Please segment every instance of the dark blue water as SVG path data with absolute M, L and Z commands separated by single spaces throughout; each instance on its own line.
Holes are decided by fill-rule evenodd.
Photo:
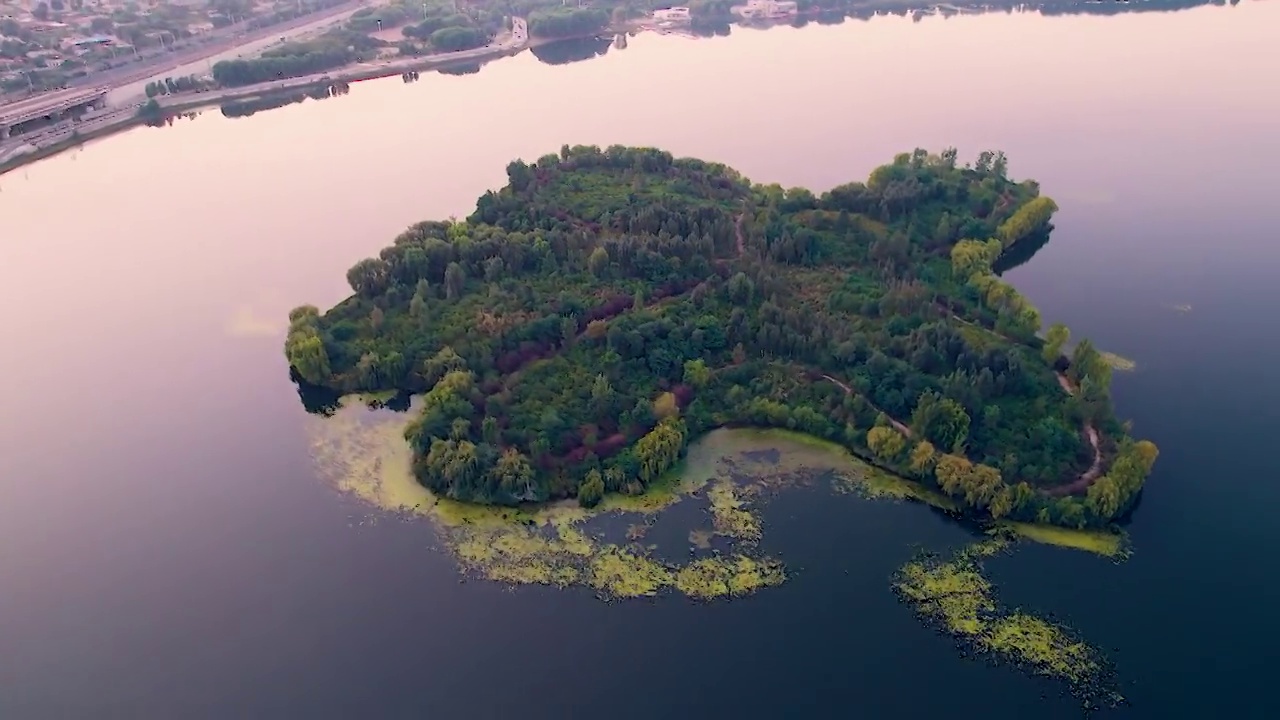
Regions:
M 465 214 L 513 156 L 533 158 L 566 142 L 652 144 L 733 164 L 755 180 L 822 188 L 858 177 L 911 146 L 1005 149 L 1017 177 L 1035 177 L 1062 208 L 1048 246 L 1008 276 L 1052 320 L 1139 364 L 1114 382 L 1119 410 L 1162 454 L 1130 526 L 1134 557 L 1120 565 L 1082 553 L 1030 545 L 987 563 L 1005 604 L 1053 615 L 1111 654 L 1130 706 L 1115 717 L 1268 717 L 1280 583 L 1273 575 L 1278 462 L 1268 437 L 1280 420 L 1279 344 L 1273 334 L 1280 209 L 1273 196 L 1274 141 L 1277 6 L 1251 3 L 1175 13 L 1056 18 L 1016 14 L 751 31 L 700 41 L 641 35 L 591 61 L 549 66 L 526 53 L 467 76 L 359 84 L 350 95 L 229 121 L 214 112 L 169 128 L 136 130 L 0 178 L 0 324 L 6 335 L 0 370 L 9 381 L 0 410 L 0 717 L 13 718 L 535 717 L 1079 717 L 1079 704 L 1053 683 L 965 657 L 892 596 L 889 577 L 920 546 L 942 552 L 970 541 L 969 532 L 924 508 L 797 489 L 768 503 L 765 546 L 797 571 L 785 585 L 742 601 L 699 605 L 677 598 L 607 604 L 580 590 L 514 589 L 460 578 L 428 524 L 385 517 L 321 481 L 308 455 L 304 416 L 279 348 L 288 307 L 341 299 L 344 269 L 417 219 Z

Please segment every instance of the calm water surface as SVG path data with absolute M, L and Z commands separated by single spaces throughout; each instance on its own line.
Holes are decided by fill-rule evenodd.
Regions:
M 345 296 L 344 270 L 415 220 L 469 214 L 477 194 L 503 183 L 505 163 L 578 143 L 653 145 L 730 164 L 755 180 L 828 189 L 914 147 L 1006 150 L 1015 176 L 1036 178 L 1062 207 L 1050 245 L 1009 276 L 1045 313 L 1139 364 L 1114 384 L 1120 412 L 1163 451 L 1130 529 L 1137 552 L 1122 566 L 1070 551 L 1029 547 L 989 564 L 1005 601 L 1056 616 L 1111 652 L 1132 705 L 1114 713 L 1126 717 L 1269 717 L 1280 583 L 1273 570 L 1280 466 L 1269 435 L 1280 423 L 1273 308 L 1280 303 L 1275 127 L 1280 114 L 1280 4 L 1250 3 L 1165 14 L 1054 17 L 1019 14 L 734 31 L 730 37 L 695 41 L 647 35 L 589 61 L 549 66 L 527 52 L 468 76 L 360 83 L 349 95 L 228 121 L 215 110 L 164 129 L 140 128 L 0 178 L 0 374 L 10 379 L 0 411 L 0 718 L 581 717 L 606 712 L 615 717 L 1076 717 L 1079 705 L 1051 685 L 961 656 L 892 598 L 888 577 L 921 544 L 941 551 L 967 541 L 966 532 L 921 507 L 822 498 L 802 491 L 780 497 L 766 510 L 767 544 L 799 571 L 785 586 L 744 601 L 701 606 L 676 599 L 607 605 L 583 593 L 462 583 L 425 523 L 384 519 L 318 480 L 307 454 L 304 417 L 280 350 L 285 312 L 303 301 L 326 306 Z

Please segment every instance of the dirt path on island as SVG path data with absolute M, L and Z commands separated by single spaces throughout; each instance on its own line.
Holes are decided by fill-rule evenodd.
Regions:
M 864 397 L 868 404 L 886 417 L 889 421 L 891 425 L 908 439 L 912 438 L 912 433 L 909 427 L 890 416 L 872 403 Z M 855 392 L 852 387 L 830 375 L 824 374 L 820 376 L 836 385 L 844 391 L 846 395 L 853 395 Z
M 1041 489 L 1043 493 L 1056 497 L 1070 495 L 1087 490 L 1102 474 L 1102 454 L 1100 446 L 1100 435 L 1092 423 L 1086 421 L 1082 427 L 1092 449 L 1094 457 L 1091 466 L 1073 481 Z M 989 333 L 1015 345 L 1024 344 L 1013 338 L 960 317 L 955 311 L 939 302 L 935 302 L 934 306 L 948 317 L 959 322 Z M 1070 396 L 1074 396 L 1076 391 L 1070 380 L 1062 373 L 1055 370 L 1055 376 L 1061 388 Z
M 1092 448 L 1094 457 L 1091 466 L 1074 481 L 1060 485 L 1043 489 L 1046 494 L 1056 497 L 1065 496 L 1086 490 L 1102 475 L 1102 454 L 1100 446 L 1100 437 L 1098 432 L 1091 422 L 1087 421 L 1082 426 Z M 1075 396 L 1075 388 L 1063 373 L 1054 371 L 1059 384 L 1068 395 Z
M 742 256 L 745 250 L 745 239 L 743 233 L 743 224 L 745 217 L 745 212 L 739 214 L 735 220 L 736 251 L 738 256 Z

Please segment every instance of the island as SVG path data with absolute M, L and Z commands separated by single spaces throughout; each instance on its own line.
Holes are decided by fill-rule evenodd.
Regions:
M 833 442 L 878 467 L 935 489 L 968 516 L 1085 528 L 1111 524 L 1133 507 L 1158 454 L 1152 442 L 1134 439 L 1115 415 L 1110 395 L 1111 364 L 1087 339 L 1073 343 L 1064 325 L 1043 328 L 1038 310 L 998 275 L 1002 262 L 1046 242 L 1056 206 L 1033 181 L 1010 180 L 1003 152 L 985 152 L 962 166 L 955 150 L 904 152 L 866 178 L 823 192 L 752 183 L 730 167 L 648 148 L 567 146 L 532 163 L 510 162 L 506 187 L 483 195 L 466 221 L 427 221 L 409 227 L 376 257 L 358 261 L 346 275 L 354 294 L 323 314 L 312 305 L 293 309 L 284 350 L 296 382 L 342 394 L 392 392 L 416 395 L 418 414 L 405 431 L 416 479 L 438 496 L 468 503 L 511 506 L 573 497 L 590 508 L 607 494 L 642 495 L 678 466 L 690 441 L 720 426 L 782 428 Z

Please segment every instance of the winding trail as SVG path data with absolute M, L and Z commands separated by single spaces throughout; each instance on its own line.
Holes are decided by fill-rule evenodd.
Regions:
M 1085 421 L 1083 428 L 1092 448 L 1094 457 L 1091 466 L 1074 481 L 1060 485 L 1044 489 L 1046 494 L 1056 497 L 1068 495 L 1087 490 L 1102 474 L 1102 454 L 1100 446 L 1100 437 L 1098 432 L 1091 422 Z M 1069 396 L 1075 396 L 1075 388 L 1063 373 L 1054 371 L 1059 384 Z
M 912 438 L 912 433 L 909 427 L 895 419 L 873 404 L 864 397 L 868 404 L 886 417 L 889 421 L 891 425 L 908 439 Z M 847 384 L 830 375 L 824 374 L 821 377 L 831 382 L 839 387 L 844 391 L 846 395 L 854 395 L 855 391 Z
M 1094 457 L 1092 465 L 1076 479 L 1066 483 L 1041 489 L 1043 493 L 1055 497 L 1060 497 L 1086 491 L 1102 474 L 1102 465 L 1103 459 L 1100 444 L 1100 434 L 1090 421 L 1086 421 L 1082 428 L 1091 446 Z M 1014 345 L 1022 345 L 1023 343 L 996 331 L 960 317 L 954 310 L 938 301 L 933 305 L 947 316 L 959 322 L 995 335 Z M 1064 374 L 1055 370 L 1055 376 L 1061 388 L 1070 396 L 1076 395 L 1076 389 Z

